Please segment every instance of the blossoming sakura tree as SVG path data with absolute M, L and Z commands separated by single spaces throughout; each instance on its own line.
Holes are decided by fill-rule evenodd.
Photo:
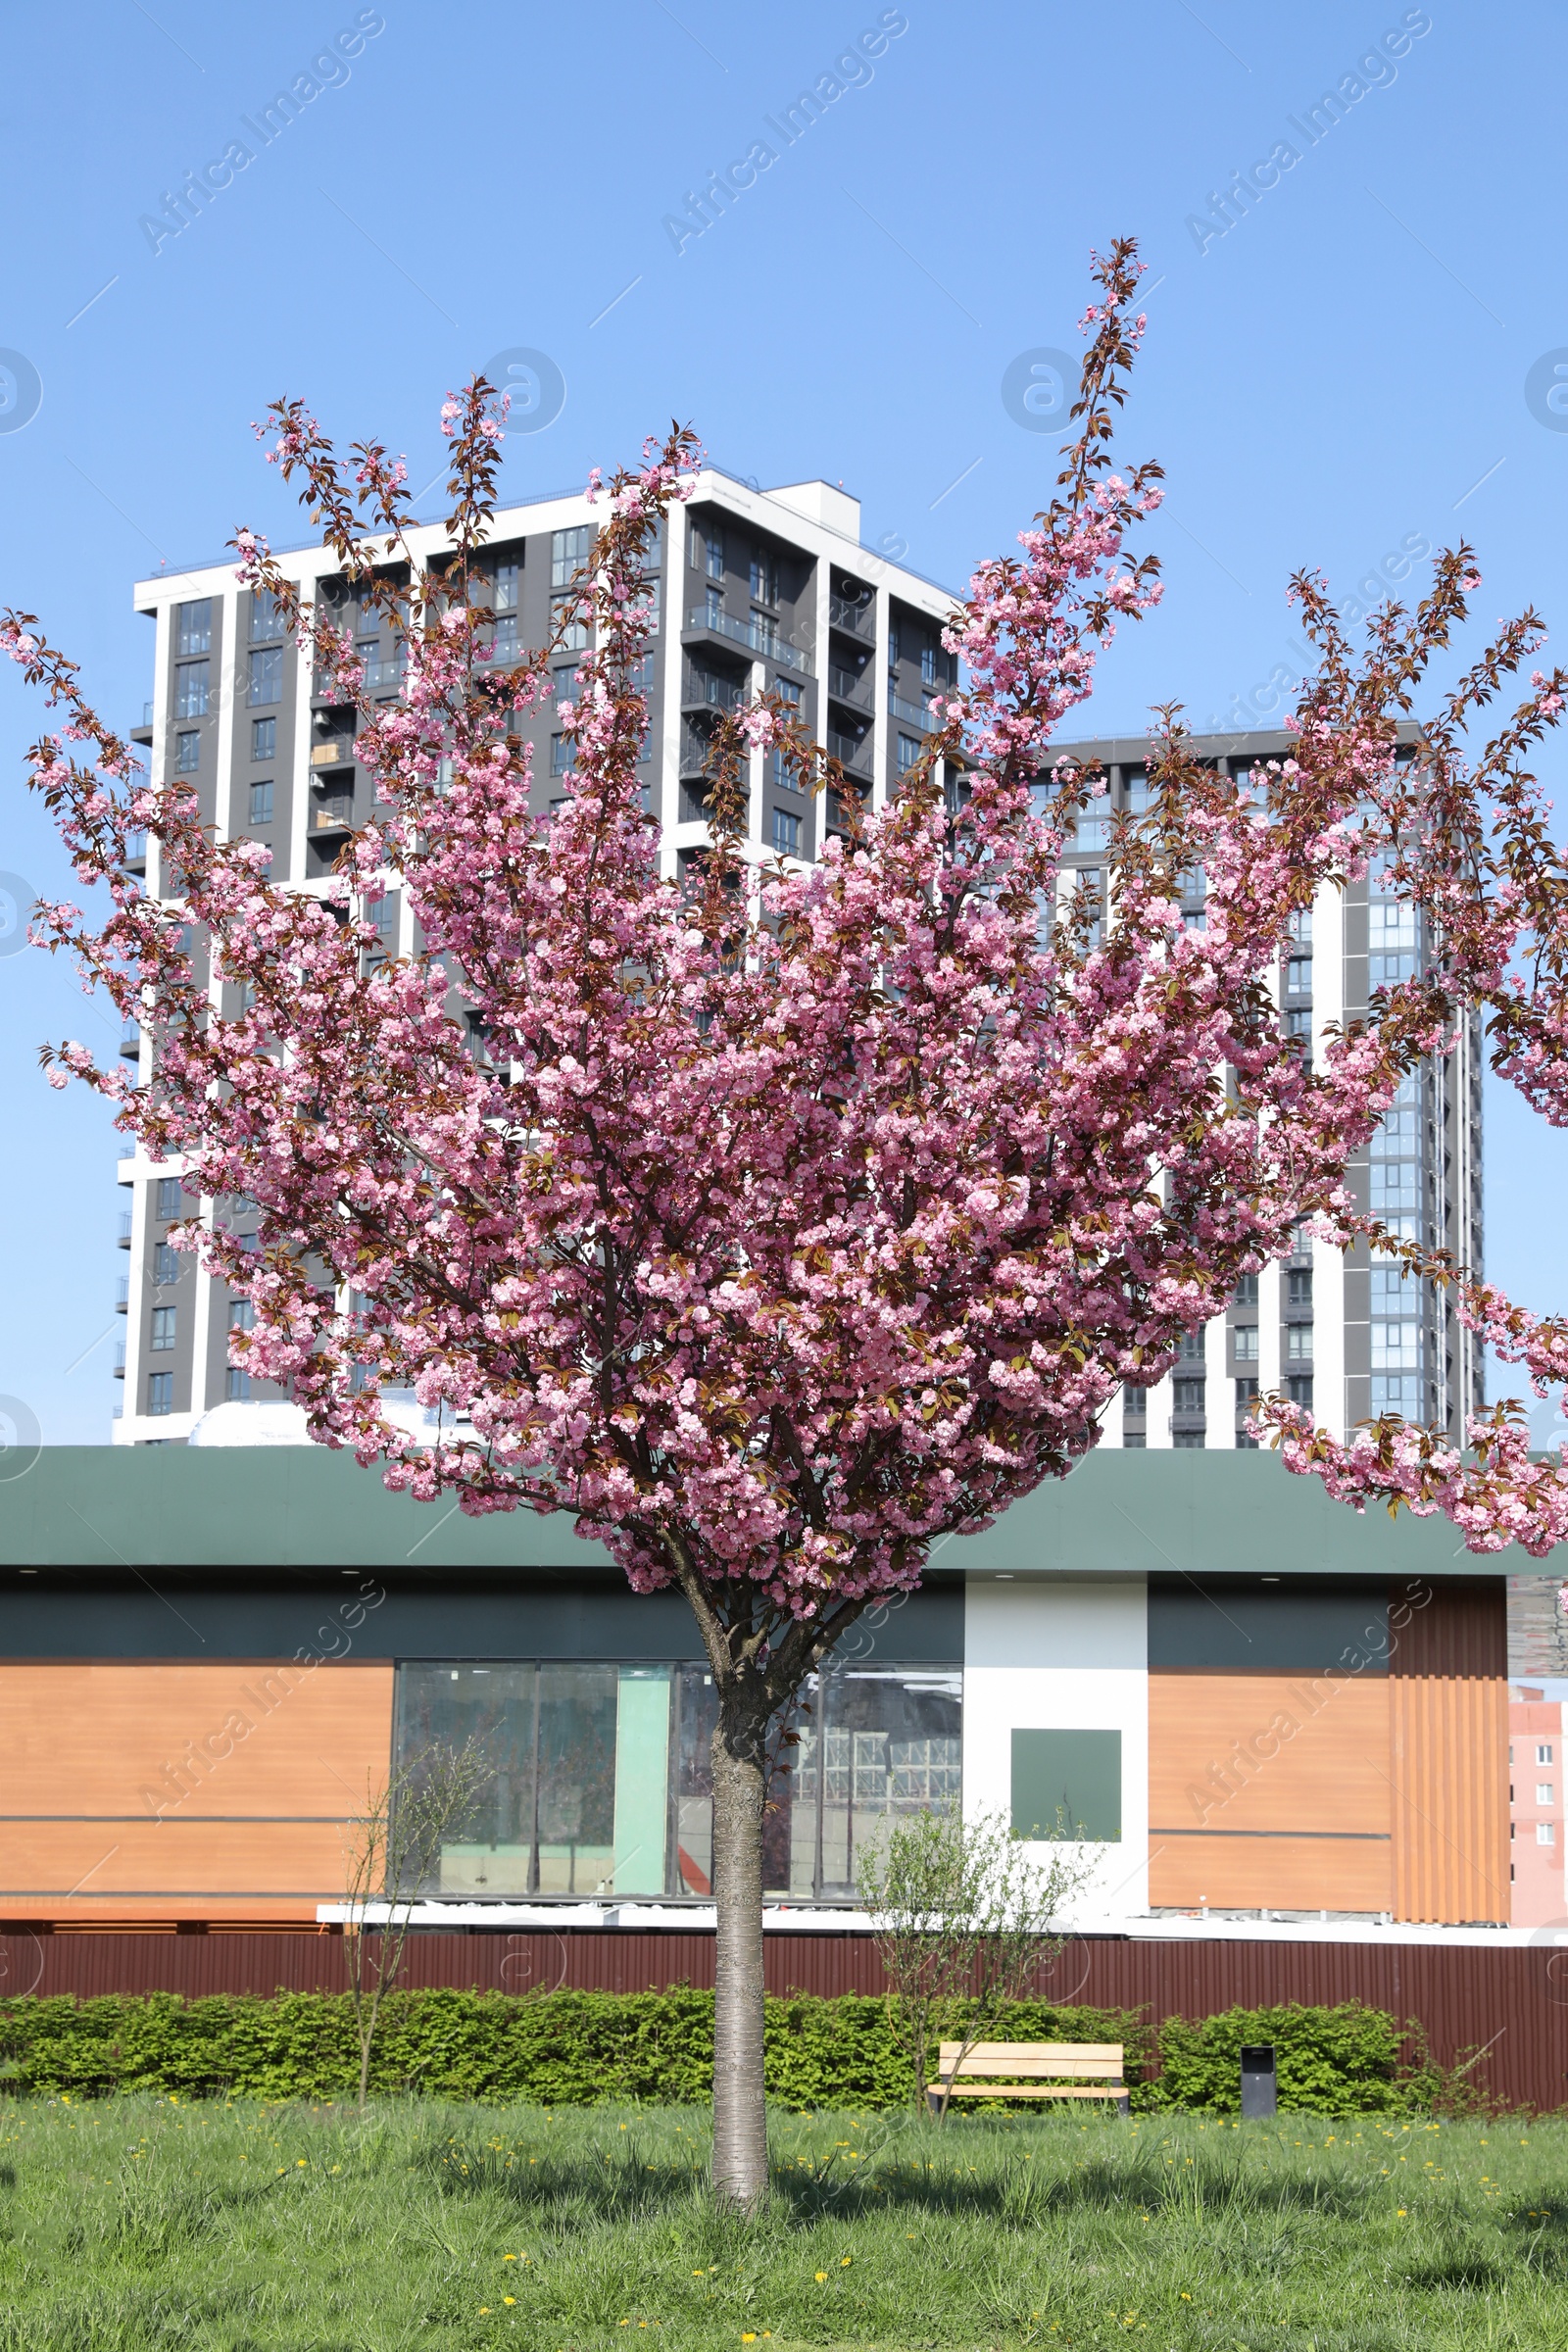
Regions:
M 1052 740 L 1090 691 L 1096 649 L 1156 601 L 1155 562 L 1127 548 L 1159 502 L 1157 467 L 1112 470 L 1109 429 L 1144 320 L 1130 317 L 1139 264 L 1125 241 L 1099 262 L 1076 429 L 1053 502 L 1006 559 L 981 564 L 946 634 L 965 668 L 894 803 L 862 818 L 844 775 L 770 699 L 726 717 L 714 744 L 710 849 L 684 883 L 663 876 L 639 783 L 651 541 L 699 461 L 681 429 L 594 490 L 605 517 L 550 643 L 513 665 L 494 661 L 484 554 L 495 504 L 500 404 L 481 380 L 450 400 L 450 560 L 415 561 L 403 466 L 372 442 L 341 460 L 301 406 L 277 403 L 272 461 L 297 477 L 339 573 L 394 619 L 407 662 L 396 702 L 369 699 L 352 642 L 248 531 L 236 536 L 241 580 L 270 598 L 358 718 L 357 753 L 378 801 L 326 890 L 273 888 L 259 845 L 217 838 L 182 783 L 147 783 L 28 614 L 7 614 L 3 642 L 64 715 L 32 760 L 81 878 L 108 893 L 106 917 L 46 905 L 37 922 L 155 1041 L 145 1085 L 67 1043 L 44 1054 L 54 1084 L 75 1075 L 114 1100 L 121 1128 L 211 1203 L 245 1195 L 261 1210 L 257 1250 L 197 1215 L 183 1238 L 256 1313 L 232 1359 L 292 1389 L 316 1440 L 381 1463 L 389 1484 L 470 1510 L 570 1510 L 643 1592 L 678 1585 L 694 1611 L 714 1680 L 715 2186 L 742 2208 L 764 2194 L 760 1851 L 769 1724 L 866 1606 L 915 1585 L 934 1539 L 977 1526 L 1085 1453 L 1118 1386 L 1158 1380 L 1181 1343 L 1310 1215 L 1348 1244 L 1362 1232 L 1342 1181 L 1401 1081 L 1478 995 L 1495 1007 L 1502 1063 L 1560 1116 L 1563 988 L 1556 874 L 1522 760 L 1558 706 L 1558 683 L 1540 679 L 1473 774 L 1460 756 L 1462 724 L 1527 657 L 1538 630 L 1527 614 L 1456 687 L 1414 770 L 1396 764 L 1396 729 L 1473 585 L 1467 551 L 1444 558 L 1420 611 L 1381 614 L 1357 662 L 1315 582 L 1297 583 L 1323 664 L 1303 693 L 1295 757 L 1238 783 L 1197 761 L 1172 711 L 1155 725 L 1151 813 L 1114 816 L 1103 905 L 1062 869 L 1063 843 L 1096 779 L 1052 768 Z M 1312 1063 L 1287 1035 L 1269 984 L 1295 912 L 1383 850 L 1432 915 L 1442 952 Z M 1468 1467 L 1397 1425 L 1336 1446 L 1274 1404 L 1293 1466 L 1321 1466 L 1338 1492 L 1451 1507 L 1472 1543 L 1555 1541 L 1564 1490 L 1499 1418 Z M 757 865 L 742 851 L 749 765 L 766 748 L 849 809 L 816 864 Z M 537 816 L 514 714 L 544 703 L 573 627 L 590 636 L 564 719 L 573 751 L 564 806 Z M 1556 1377 L 1568 1368 L 1568 1342 L 1439 1262 L 1467 1315 Z M 410 1384 L 451 1426 L 421 1447 L 383 1417 L 382 1391 Z M 389 886 L 408 894 L 417 952 L 386 959 L 367 911 Z M 1510 976 L 1523 924 L 1547 941 L 1544 982 Z M 156 895 L 125 870 L 129 828 L 154 842 Z M 1183 879 L 1202 866 L 1207 919 L 1184 925 Z

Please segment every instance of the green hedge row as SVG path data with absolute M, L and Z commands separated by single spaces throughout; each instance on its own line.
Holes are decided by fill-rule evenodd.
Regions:
M 418 2092 L 454 2100 L 576 2105 L 602 2102 L 697 2103 L 710 2095 L 713 1996 L 681 1988 L 643 1995 L 563 1991 L 541 1996 L 437 1989 L 389 1994 L 378 2034 L 372 2085 L 378 2092 Z M 279 2099 L 343 2097 L 357 2086 L 358 2049 L 348 1996 L 285 1993 L 274 1996 L 26 1997 L 0 2003 L 0 2079 L 16 2092 L 91 2095 L 120 2090 Z M 1022 2002 L 1005 2016 L 999 2038 L 1123 2042 L 1135 2108 L 1235 2111 L 1242 2043 L 1268 2040 L 1277 2046 L 1282 2105 L 1309 2114 L 1411 2113 L 1430 2107 L 1445 2087 L 1435 2067 L 1403 2061 L 1404 2034 L 1391 2015 L 1356 2004 L 1230 2012 L 1196 2022 L 1171 2017 L 1155 2034 L 1140 2013 Z M 766 2002 L 766 2068 L 769 2092 L 791 2108 L 887 2108 L 909 2102 L 912 2086 L 881 1998 L 794 1996 Z M 937 2031 L 956 2031 L 956 2011 Z

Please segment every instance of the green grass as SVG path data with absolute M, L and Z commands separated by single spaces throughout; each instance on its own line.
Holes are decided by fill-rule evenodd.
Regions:
M 383 2102 L 362 2120 L 339 2109 L 122 2099 L 0 2107 L 0 2352 L 392 2352 L 506 2345 L 555 2352 L 657 2340 L 665 2352 L 859 2346 L 884 2348 L 1140 2344 L 1213 2352 L 1377 2352 L 1395 2348 L 1568 2346 L 1568 2124 L 1283 2120 L 1276 2126 L 1090 2115 L 965 2115 L 938 2132 L 906 2117 L 774 2116 L 774 2196 L 765 2218 L 750 2227 L 714 2215 L 705 2193 L 709 2121 L 700 2109 L 485 2110 Z

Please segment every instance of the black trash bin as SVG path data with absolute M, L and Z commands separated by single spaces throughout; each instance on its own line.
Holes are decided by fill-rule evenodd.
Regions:
M 1277 2113 L 1276 2051 L 1274 2045 L 1243 2045 L 1240 2055 L 1241 2071 L 1241 2111 L 1243 2118 L 1273 2118 Z

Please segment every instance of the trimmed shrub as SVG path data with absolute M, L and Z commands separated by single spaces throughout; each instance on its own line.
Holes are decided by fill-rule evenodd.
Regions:
M 377 2093 L 424 2093 L 456 2101 L 571 2105 L 621 2102 L 699 2104 L 710 2095 L 713 1995 L 681 1987 L 640 1994 L 565 1991 L 531 1996 L 434 1988 L 388 1995 L 370 2082 Z M 359 2057 L 347 1995 L 182 1996 L 157 1992 L 143 1996 L 31 1996 L 0 2003 L 0 2076 L 17 2092 L 85 2096 L 120 2091 L 286 2099 L 353 2096 Z M 996 2039 L 1123 2042 L 1134 2109 L 1234 2112 L 1239 2102 L 1239 2049 L 1246 2040 L 1277 2044 L 1282 2106 L 1321 2114 L 1406 2113 L 1431 2104 L 1440 2082 L 1430 2063 L 1401 2069 L 1401 2031 L 1390 2015 L 1358 2005 L 1228 2012 L 1197 2023 L 1170 2017 L 1156 2034 L 1141 2012 L 1019 2002 L 994 2031 Z M 764 2018 L 768 2092 L 791 2108 L 881 2109 L 910 2104 L 914 2089 L 879 1996 L 768 1998 Z M 937 2032 L 956 2034 L 963 2014 L 956 2007 Z M 1032 2112 L 1033 2102 L 1006 2101 L 1006 2110 Z
M 1240 2106 L 1240 2052 L 1243 2044 L 1275 2044 L 1279 2104 L 1283 2110 L 1327 2116 L 1350 2114 L 1410 2114 L 1430 2107 L 1439 2086 L 1437 2070 L 1422 2062 L 1407 2070 L 1401 2061 L 1405 2034 L 1389 2014 L 1352 2000 L 1328 2008 L 1293 2004 L 1254 2010 L 1235 2009 L 1195 2022 L 1171 2016 L 1159 2034 L 1161 2069 L 1157 2082 L 1148 2086 L 1151 2106 L 1237 2114 Z

